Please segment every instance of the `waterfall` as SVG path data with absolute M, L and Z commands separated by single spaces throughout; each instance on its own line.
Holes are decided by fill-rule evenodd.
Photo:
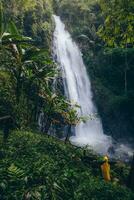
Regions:
M 65 26 L 60 19 L 60 17 L 53 15 L 56 25 L 54 33 L 54 40 L 53 45 L 54 53 L 56 60 L 60 67 L 62 72 L 63 81 L 65 94 L 69 100 L 77 103 L 80 107 L 78 111 L 79 116 L 83 116 L 96 115 L 97 110 L 93 102 L 93 95 L 91 89 L 91 85 L 89 77 L 87 73 L 86 68 L 83 62 L 82 55 L 76 43 L 72 39 L 70 34 L 65 28 Z M 87 145 L 91 147 L 96 151 L 100 153 L 107 153 L 108 148 L 112 145 L 111 137 L 107 136 L 103 133 L 102 123 L 99 117 L 98 117 L 93 120 L 89 120 L 85 123 L 81 122 L 80 124 L 75 127 L 75 135 L 69 138 L 73 144 L 81 146 L 85 146 Z
M 87 73 L 86 68 L 83 62 L 82 55 L 76 43 L 72 39 L 70 34 L 65 28 L 65 26 L 59 17 L 54 15 L 55 24 L 56 24 L 54 35 L 53 46 L 54 56 L 62 72 L 62 76 L 63 80 L 65 94 L 67 98 L 71 101 L 75 102 L 81 106 L 81 107 L 78 111 L 79 116 L 83 116 L 96 115 L 97 110 L 93 102 L 93 95 L 92 93 L 90 79 Z M 75 135 L 69 138 L 72 143 L 78 146 L 89 146 L 97 152 L 101 154 L 108 154 L 115 157 L 123 160 L 127 160 L 131 156 L 133 155 L 133 150 L 129 144 L 124 144 L 116 142 L 113 143 L 113 139 L 111 137 L 104 134 L 102 124 L 99 117 L 95 119 L 87 121 L 86 123 L 81 123 L 75 127 Z
M 71 101 L 75 102 L 80 105 L 80 109 L 78 111 L 79 116 L 90 116 L 88 115 L 96 116 L 97 112 L 97 108 L 93 102 L 93 96 L 91 88 L 91 84 L 89 76 L 87 73 L 86 68 L 84 64 L 80 50 L 76 43 L 72 40 L 71 36 L 65 27 L 59 16 L 53 15 L 55 23 L 55 27 L 53 43 L 53 48 L 54 58 L 57 62 L 61 70 L 65 94 L 67 98 Z M 75 132 L 74 136 L 70 137 L 70 142 L 78 146 L 87 146 L 91 148 L 97 152 L 101 154 L 107 154 L 112 157 L 121 159 L 122 160 L 126 160 L 133 155 L 133 150 L 129 144 L 124 144 L 114 141 L 111 137 L 104 134 L 102 125 L 101 121 L 102 120 L 98 117 L 93 120 L 89 120 L 85 123 L 82 122 L 76 126 L 74 132 Z

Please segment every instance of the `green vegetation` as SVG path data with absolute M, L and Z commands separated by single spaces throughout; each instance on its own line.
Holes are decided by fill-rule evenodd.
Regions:
M 113 47 L 122 47 L 122 48 L 130 46 L 132 47 L 134 44 L 134 37 L 132 33 L 133 33 L 134 29 L 133 23 L 134 19 L 133 10 L 134 12 L 134 4 L 133 0 L 127 0 L 123 1 L 119 0 L 118 3 L 114 0 L 115 1 L 100 1 L 100 8 L 101 8 L 104 19 L 104 24 L 99 27 L 99 31 L 98 32 L 100 36 L 107 45 Z
M 133 108 L 134 96 L 133 97 L 134 89 L 133 75 L 134 71 L 134 40 L 133 36 L 134 28 L 134 4 L 133 0 L 99 0 L 95 1 L 89 0 L 74 0 L 70 2 L 66 0 L 58 1 L 59 5 L 57 12 L 65 22 L 73 37 L 79 45 L 83 54 L 83 58 L 87 67 L 91 81 L 96 103 L 102 120 L 105 133 L 114 136 L 115 138 L 120 137 L 133 137 L 133 126 L 134 112 Z
M 57 80 L 60 75 L 56 65 L 53 61 L 51 55 L 50 49 L 50 45 L 52 34 L 51 32 L 52 26 L 50 22 L 50 18 L 51 16 L 48 9 L 46 11 L 49 17 L 45 15 L 45 12 L 43 8 L 42 13 L 39 14 L 44 16 L 39 23 L 37 17 L 37 24 L 34 19 L 39 11 L 38 3 L 33 4 L 33 7 L 29 7 L 28 2 L 21 4 L 17 4 L 11 1 L 9 9 L 14 5 L 14 12 L 10 14 L 8 9 L 8 8 L 4 10 L 5 7 L 1 4 L 0 11 L 0 37 L 1 41 L 0 50 L 0 58 L 1 56 L 0 65 L 1 65 L 0 72 L 0 92 L 1 94 L 0 99 L 1 105 L 0 116 L 10 116 L 13 120 L 13 126 L 22 129 L 37 129 L 37 121 L 40 111 L 43 110 L 45 115 L 46 123 L 43 131 L 46 133 L 48 132 L 51 125 L 60 124 L 64 124 L 69 125 L 76 123 L 79 119 L 76 112 L 75 105 L 73 106 L 62 96 L 61 92 L 58 88 L 54 93 L 53 90 L 53 80 Z M 26 12 L 30 12 L 31 9 L 33 9 L 31 18 L 32 17 L 33 21 L 29 25 L 32 31 L 30 35 L 27 32 L 29 29 L 24 30 L 27 23 L 27 21 L 25 25 L 25 18 Z M 23 28 L 22 30 L 17 28 L 16 24 L 21 22 L 19 20 L 20 13 L 22 18 Z M 41 36 L 40 32 L 34 32 L 33 26 L 38 25 L 38 30 L 42 32 L 41 27 L 44 26 L 44 32 Z M 34 40 L 29 37 L 23 36 L 23 31 L 25 34 L 25 30 L 28 35 L 34 37 Z M 8 125 L 8 122 L 5 121 L 1 126 L 1 128 Z M 48 31 L 49 33 L 45 32 L 46 31 L 47 23 L 51 27 Z M 41 43 L 36 44 L 38 41 L 37 34 L 40 37 Z M 41 3 L 40 6 L 46 6 L 47 2 Z M 25 9 L 18 13 L 16 9 L 21 9 Z M 6 19 L 9 13 L 10 17 L 7 21 Z M 47 20 L 44 22 L 45 18 Z M 46 38 L 43 36 L 45 34 Z M 44 46 L 43 39 L 45 43 Z M 18 6 L 22 6 L 21 8 Z
M 55 77 L 57 73 L 56 67 L 51 58 L 49 49 L 43 49 L 38 45 L 35 46 L 35 40 L 37 42 L 36 33 L 32 32 L 30 36 L 34 37 L 34 42 L 32 39 L 23 36 L 23 32 L 25 35 L 25 17 L 26 13 L 35 8 L 34 3 L 32 9 L 29 3 L 32 1 L 28 1 L 22 2 L 12 1 L 8 2 L 4 1 L 0 11 L 1 15 L 0 22 L 1 43 L 0 50 L 0 66 L 1 64 L 0 73 L 0 90 L 1 94 L 0 99 L 0 104 L 1 108 L 0 113 L 1 116 L 10 115 L 13 119 L 18 128 L 33 127 L 36 122 L 36 117 L 40 104 L 39 92 L 42 88 L 47 87 L 49 88 L 51 80 Z M 33 21 L 27 25 L 29 25 L 28 30 L 32 29 Z M 15 23 L 23 25 L 21 27 L 16 27 Z M 30 18 L 33 19 L 33 16 Z M 38 21 L 38 25 L 40 25 Z
M 52 30 L 51 16 L 53 12 L 52 5 L 52 1 L 50 0 L 38 0 L 40 1 L 34 0 L 24 0 L 20 1 L 16 0 L 2 0 L 5 13 L 5 20 L 7 21 L 10 19 L 12 19 L 16 24 L 20 31 L 25 35 L 32 37 L 36 40 L 37 40 L 40 45 L 46 48 L 50 51 L 50 46 L 51 40 L 52 34 L 51 36 Z
M 54 26 L 51 14 L 56 13 L 61 16 L 70 32 L 82 51 L 87 70 L 91 78 L 92 86 L 94 94 L 94 100 L 98 107 L 99 113 L 102 118 L 103 125 L 105 133 L 113 136 L 119 138 L 133 136 L 134 110 L 134 31 L 134 0 L 61 0 L 1 0 L 0 5 L 0 128 L 2 132 L 0 136 L 0 199 L 5 200 L 18 200 L 23 199 L 28 200 L 32 199 L 65 200 L 134 200 L 134 195 L 126 186 L 128 175 L 131 183 L 129 187 L 133 188 L 133 168 L 122 163 L 117 163 L 112 166 L 112 183 L 103 182 L 100 170 L 100 158 L 87 149 L 87 158 L 83 154 L 83 150 L 72 146 L 67 142 L 70 135 L 70 128 L 86 118 L 79 118 L 76 109 L 79 105 L 72 105 L 63 95 L 61 76 L 56 63 L 53 62 L 52 55 L 52 35 Z M 42 110 L 45 118 L 43 131 L 46 135 L 52 126 L 57 128 L 57 137 L 62 137 L 64 125 L 68 127 L 68 132 L 66 136 L 66 146 L 62 141 L 36 133 L 26 132 L 29 130 L 37 131 L 38 125 L 38 116 Z M 8 140 L 7 139 L 10 129 L 17 129 L 20 131 L 13 131 Z M 53 91 L 53 82 L 57 81 L 57 87 Z M 93 162 L 87 161 L 91 157 Z
M 43 76 L 46 81 L 48 75 L 50 80 L 55 79 L 56 74 L 58 73 L 51 57 L 52 31 L 54 27 L 52 20 L 52 13 L 55 12 L 62 17 L 71 33 L 73 38 L 78 42 L 83 53 L 83 57 L 92 81 L 92 87 L 95 95 L 95 99 L 103 124 L 105 132 L 116 137 L 121 137 L 125 135 L 133 136 L 133 114 L 134 90 L 133 73 L 134 51 L 133 47 L 134 43 L 133 38 L 133 8 L 134 10 L 133 0 L 125 1 L 118 1 L 118 3 L 114 0 L 107 1 L 101 0 L 96 1 L 88 0 L 74 0 L 70 2 L 66 0 L 59 0 L 47 1 L 49 0 L 32 1 L 32 6 L 30 0 L 24 1 L 11 0 L 9 1 L 3 1 L 3 10 L 5 14 L 0 16 L 3 18 L 1 27 L 2 33 L 11 31 L 9 36 L 1 34 L 1 41 L 3 40 L 4 48 L 2 45 L 0 56 L 2 61 L 0 66 L 4 65 L 4 70 L 8 71 L 14 69 L 14 65 L 10 66 L 13 58 L 13 47 L 9 49 L 9 47 L 7 39 L 11 38 L 18 41 L 10 44 L 19 44 L 25 52 L 21 59 L 21 65 L 27 64 L 26 68 L 29 68 L 30 63 L 26 59 L 35 59 L 33 55 L 37 54 L 37 50 L 41 49 L 41 54 L 36 57 L 36 66 L 39 61 L 42 69 L 44 66 L 44 61 L 48 71 L 52 70 L 51 78 L 48 73 Z M 15 87 L 16 81 L 2 69 L 0 73 L 2 74 L 0 83 L 1 85 L 2 108 L 1 116 L 9 113 L 6 111 L 6 107 L 10 113 L 14 113 L 14 110 L 21 108 L 21 105 L 14 109 L 15 102 L 13 102 L 15 98 L 14 90 L 18 88 L 20 83 Z M 25 88 L 23 94 L 16 94 L 18 95 L 22 95 L 21 102 L 26 107 L 17 118 L 21 120 L 27 113 L 28 107 L 27 102 L 24 96 L 29 90 L 32 91 L 32 94 L 26 94 L 29 99 L 29 105 L 33 107 L 31 115 L 35 117 L 40 109 L 40 102 L 42 102 L 42 98 L 37 94 L 41 90 L 46 90 L 46 85 L 39 89 L 40 81 L 35 80 L 31 87 L 30 77 L 27 77 L 25 83 Z M 17 33 L 17 38 L 12 32 L 13 28 L 13 24 L 16 24 L 18 30 Z M 17 40 L 28 40 L 32 38 L 27 44 L 23 45 Z M 16 78 L 18 83 L 23 72 L 18 74 L 17 70 Z M 33 127 L 36 121 L 27 116 L 31 122 Z M 25 72 L 25 76 L 33 76 L 28 74 L 32 71 L 27 69 L 30 72 Z M 56 95 L 61 96 L 60 92 L 61 84 Z M 40 59 L 42 56 L 42 47 L 44 52 L 41 64 Z M 26 128 L 29 122 L 22 122 Z M 48 89 L 51 93 L 51 80 Z M 9 81 L 5 83 L 5 79 L 8 79 Z M 6 96 L 11 97 L 13 99 L 6 98 Z M 5 90 L 2 85 L 5 84 Z M 29 39 L 23 35 L 30 37 Z M 33 43 L 30 47 L 29 43 Z M 25 90 L 27 87 L 27 92 Z M 3 95 L 5 93 L 5 98 Z
M 91 199 L 98 200 L 98 199 L 103 200 L 114 200 L 133 200 L 134 197 L 130 191 L 123 186 L 119 186 L 118 184 L 104 182 L 102 179 L 100 169 L 100 164 L 97 164 L 94 168 L 93 163 L 89 164 L 84 162 L 83 150 L 74 147 L 68 144 L 66 146 L 63 142 L 56 139 L 27 132 L 13 132 L 10 136 L 8 141 L 6 144 L 0 143 L 0 159 L 1 157 L 0 166 L 0 199 L 4 200 L 9 199 L 13 200 L 17 199 L 23 199 L 64 200 L 87 200 Z M 92 156 L 94 160 L 99 159 L 89 151 L 87 151 L 87 155 L 91 157 Z M 122 175 L 122 171 L 121 173 L 118 178 L 120 179 Z M 116 177 L 116 170 L 114 174 Z

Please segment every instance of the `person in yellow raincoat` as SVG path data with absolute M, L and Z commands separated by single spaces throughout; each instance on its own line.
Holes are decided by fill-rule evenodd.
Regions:
M 111 180 L 110 173 L 110 164 L 108 162 L 108 157 L 106 156 L 104 156 L 103 164 L 101 165 L 101 169 L 103 177 L 105 181 L 110 181 Z

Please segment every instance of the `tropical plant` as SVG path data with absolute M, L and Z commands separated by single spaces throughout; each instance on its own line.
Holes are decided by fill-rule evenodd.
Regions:
M 65 145 L 62 141 L 60 141 L 55 138 L 47 137 L 36 133 L 26 132 L 13 132 L 13 134 L 9 137 L 8 146 L 4 146 L 0 141 L 0 158 L 0 199 L 28 199 L 35 200 L 33 199 L 58 200 L 56 199 L 63 200 L 75 200 L 73 199 L 79 200 L 83 199 L 87 200 L 92 199 L 99 200 L 114 200 L 133 200 L 134 194 L 128 189 L 124 186 L 120 186 L 119 184 L 112 183 L 108 183 L 103 181 L 101 175 L 99 161 L 101 158 L 91 153 L 91 151 L 88 152 L 88 156 L 94 160 L 94 165 L 83 161 L 83 149 L 74 147 L 69 144 Z M 114 177 L 119 176 L 117 177 L 122 178 L 123 173 L 121 170 L 119 174 L 115 172 Z M 116 167 L 112 166 L 112 171 L 116 170 Z M 95 166 L 95 161 L 97 162 Z M 94 170 L 96 172 L 94 175 Z
M 41 91 L 40 95 L 44 100 L 44 104 L 43 109 L 45 116 L 45 120 L 46 120 L 44 132 L 47 133 L 49 129 L 52 124 L 61 124 L 65 126 L 66 125 L 70 126 L 72 125 L 76 125 L 80 120 L 80 116 L 79 118 L 77 112 L 76 108 L 80 107 L 79 106 L 75 104 L 76 105 L 72 105 L 71 102 L 67 101 L 64 96 L 51 92 L 51 91 L 47 86 L 47 89 Z

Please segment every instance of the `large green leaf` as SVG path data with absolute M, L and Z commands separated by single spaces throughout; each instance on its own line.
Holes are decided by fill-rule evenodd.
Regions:
M 8 25 L 8 28 L 11 35 L 18 35 L 16 36 L 20 35 L 18 30 L 14 22 L 12 21 L 10 21 Z

